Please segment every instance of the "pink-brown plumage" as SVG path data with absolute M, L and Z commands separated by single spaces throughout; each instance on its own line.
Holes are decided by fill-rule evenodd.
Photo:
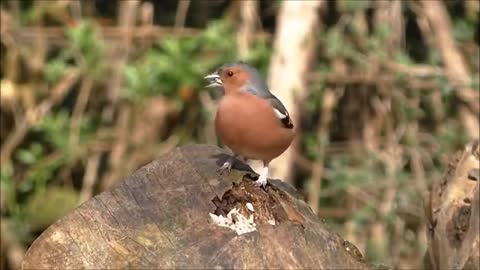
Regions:
M 282 126 L 269 103 L 265 100 L 246 92 L 235 91 L 225 94 L 225 96 L 220 100 L 215 120 L 215 125 L 216 131 L 226 145 L 235 153 L 250 159 L 261 160 L 268 164 L 272 160 L 282 154 L 290 145 L 294 137 L 294 133 L 293 129 L 288 129 Z

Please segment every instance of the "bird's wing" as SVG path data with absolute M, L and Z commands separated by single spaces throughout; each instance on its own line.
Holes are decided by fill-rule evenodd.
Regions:
M 276 115 L 279 119 L 285 128 L 291 129 L 294 127 L 288 112 L 285 107 L 279 99 L 270 92 L 263 81 L 257 79 L 257 84 L 248 84 L 243 87 L 243 90 L 248 92 L 263 99 L 267 100 L 272 107 Z M 259 84 L 258 82 L 263 82 Z M 260 85 L 260 87 L 257 86 Z
M 285 128 L 287 128 L 291 129 L 294 127 L 288 112 L 280 100 L 272 94 L 270 97 L 266 98 L 266 99 L 272 107 L 276 115 L 279 119 Z

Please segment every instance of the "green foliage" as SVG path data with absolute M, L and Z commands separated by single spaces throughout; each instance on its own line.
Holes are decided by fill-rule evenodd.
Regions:
M 338 6 L 339 10 L 343 13 L 351 13 L 363 11 L 369 7 L 369 1 L 363 0 L 344 0 L 338 2 Z
M 34 164 L 34 163 L 39 161 L 39 158 L 41 158 L 43 154 L 43 148 L 41 144 L 37 143 L 32 143 L 29 148 L 30 149 L 21 149 L 16 152 L 16 155 L 17 159 L 28 165 Z
M 372 154 L 365 154 L 361 164 L 354 164 L 354 161 L 352 157 L 348 155 L 341 155 L 339 154 L 327 160 L 328 167 L 330 167 L 332 171 L 330 177 L 331 188 L 339 190 L 337 192 L 343 191 L 352 186 L 360 187 L 366 186 L 379 179 L 385 178 L 384 177 L 381 170 L 379 170 L 380 164 L 376 157 Z
M 224 63 L 236 60 L 236 45 L 233 27 L 224 21 L 215 21 L 210 23 L 204 31 L 192 37 L 175 37 L 163 39 L 157 42 L 157 46 L 149 50 L 135 62 L 126 66 L 124 72 L 126 86 L 123 92 L 124 96 L 133 101 L 140 101 L 147 97 L 160 95 L 174 99 L 178 96 L 178 91 L 184 86 L 202 89 L 205 84 L 203 78 L 208 72 Z M 271 50 L 267 42 L 259 42 L 254 44 L 252 49 L 244 60 L 256 65 L 261 70 L 266 70 L 269 60 Z
M 69 135 L 68 131 L 71 120 L 70 117 L 66 111 L 57 111 L 59 112 L 49 114 L 33 129 L 45 138 L 45 142 L 43 145 L 35 142 L 24 148 L 19 149 L 16 153 L 16 158 L 24 164 L 28 166 L 22 181 L 18 186 L 18 191 L 25 193 L 33 191 L 36 192 L 44 189 L 49 181 L 53 179 L 58 169 L 66 165 L 75 161 L 78 157 L 80 153 L 69 153 Z M 96 129 L 89 117 L 86 114 L 80 125 L 80 130 L 79 143 L 83 145 L 87 144 Z M 48 153 L 45 148 L 53 148 L 53 152 Z
M 34 195 L 29 198 L 25 205 L 24 213 L 26 222 L 32 226 L 41 227 L 47 226 L 66 214 L 78 205 L 79 197 L 78 193 L 71 188 L 59 187 L 50 187 L 49 189 L 39 192 L 34 193 Z
M 83 21 L 77 26 L 66 29 L 66 34 L 69 45 L 69 49 L 67 54 L 73 57 L 78 61 L 77 65 L 79 65 L 84 72 L 95 76 L 99 76 L 103 68 L 103 60 L 102 62 L 104 46 L 101 39 L 100 40 L 92 23 L 88 21 Z
M 66 60 L 63 56 L 61 57 L 57 57 L 47 62 L 45 69 L 45 73 L 44 74 L 46 82 L 50 84 L 51 85 L 53 85 L 58 82 L 62 79 L 68 66 L 66 62 Z
M 399 51 L 397 52 L 396 52 L 394 56 L 395 62 L 400 63 L 398 64 L 409 65 L 415 64 L 414 63 L 410 56 L 405 53 L 406 52 Z
M 467 20 L 463 19 L 458 19 L 460 20 L 455 20 L 453 23 L 453 30 L 454 38 L 459 42 L 467 42 L 474 39 L 475 33 L 475 28 L 476 26 Z
M 77 26 L 66 28 L 65 32 L 67 46 L 57 55 L 47 61 L 44 73 L 44 78 L 49 85 L 53 85 L 62 79 L 66 71 L 71 68 L 76 67 L 83 71 L 83 73 L 90 75 L 88 76 L 98 77 L 102 75 L 105 68 L 103 63 L 104 53 L 104 44 L 97 34 L 94 25 L 87 21 L 85 21 Z
M 12 167 L 12 166 L 5 165 L 0 167 L 0 187 L 2 198 L 3 196 L 2 201 L 3 201 L 7 204 L 9 212 L 13 213 L 13 212 L 17 211 L 16 207 L 17 205 L 15 187 L 14 178 L 14 171 Z
M 148 50 L 142 57 L 132 64 L 126 66 L 124 73 L 126 82 L 126 87 L 123 94 L 128 98 L 135 101 L 141 101 L 143 98 L 158 95 L 174 98 L 177 96 L 179 90 L 184 86 L 199 88 L 204 84 L 203 78 L 208 71 L 226 61 L 234 59 L 235 46 L 232 28 L 227 24 L 221 21 L 209 24 L 205 31 L 193 37 L 168 38 L 160 40 L 155 48 Z
M 46 140 L 57 149 L 68 149 L 68 142 L 69 138 L 68 133 L 69 125 L 70 117 L 66 111 L 58 111 L 60 112 L 49 114 L 44 118 L 43 118 L 39 125 L 35 127 L 35 130 L 44 133 Z
M 472 87 L 474 90 L 479 91 L 480 91 L 480 74 L 478 73 L 474 74 L 472 74 L 472 79 L 470 87 Z
M 345 49 L 343 46 L 346 44 L 345 39 L 344 41 L 343 36 L 338 28 L 331 28 L 326 34 L 325 43 L 326 41 L 326 53 L 328 57 L 336 57 L 337 55 L 341 55 L 341 54 Z
M 262 73 L 263 73 L 265 78 L 266 78 L 266 74 L 268 66 L 269 66 L 271 54 L 271 45 L 269 42 L 265 41 L 260 41 L 253 44 L 245 58 L 246 59 L 241 59 L 244 61 L 254 66 Z

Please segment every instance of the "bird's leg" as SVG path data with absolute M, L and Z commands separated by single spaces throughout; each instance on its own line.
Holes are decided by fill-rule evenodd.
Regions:
M 269 171 L 268 167 L 268 163 L 265 163 L 264 161 L 264 166 L 261 170 L 258 180 L 257 180 L 253 183 L 257 186 L 261 186 L 265 187 L 267 183 L 268 175 L 268 171 Z
M 222 174 L 226 171 L 229 173 L 230 172 L 237 155 L 234 154 L 233 156 L 229 157 L 219 169 L 217 169 L 217 173 L 218 171 L 221 175 Z

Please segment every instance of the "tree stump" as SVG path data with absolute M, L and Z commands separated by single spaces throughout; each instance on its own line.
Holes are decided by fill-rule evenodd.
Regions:
M 154 269 L 191 268 L 231 268 L 254 269 L 274 268 L 317 269 L 366 269 L 372 267 L 364 262 L 356 247 L 329 230 L 304 202 L 298 199 L 293 188 L 278 180 L 271 180 L 265 190 L 253 185 L 251 180 L 245 179 L 245 175 L 252 172 L 248 166 L 240 162 L 229 175 L 219 175 L 216 171 L 228 155 L 217 147 L 206 145 L 188 145 L 174 150 L 143 167 L 113 188 L 87 201 L 71 213 L 49 227 L 30 247 L 22 264 L 23 269 L 74 269 L 84 268 L 97 269 L 116 268 Z M 245 225 L 243 230 L 239 229 L 238 223 Z
M 455 156 L 450 163 L 445 176 L 434 183 L 429 197 L 425 205 L 426 215 L 429 228 L 429 247 L 425 257 L 425 268 L 430 269 L 480 269 L 480 203 L 479 196 L 480 174 L 480 148 L 479 139 L 467 145 L 463 151 Z

